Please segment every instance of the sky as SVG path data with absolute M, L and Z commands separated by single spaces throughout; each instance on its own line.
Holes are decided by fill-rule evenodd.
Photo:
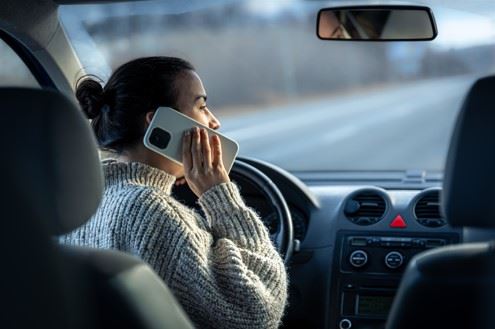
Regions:
M 438 30 L 438 36 L 434 43 L 434 47 L 451 48 L 468 47 L 476 45 L 495 44 L 495 19 L 491 19 L 477 14 L 439 7 L 432 8 L 437 22 Z

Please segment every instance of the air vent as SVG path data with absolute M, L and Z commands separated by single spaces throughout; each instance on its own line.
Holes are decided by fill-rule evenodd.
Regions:
M 417 202 L 414 209 L 414 213 L 418 222 L 422 225 L 427 227 L 434 228 L 444 226 L 446 223 L 445 219 L 441 216 L 440 207 L 439 190 L 434 191 L 429 191 L 424 193 Z
M 344 213 L 349 220 L 355 224 L 364 226 L 374 224 L 382 219 L 386 208 L 386 203 L 383 197 L 375 192 L 371 191 L 369 192 L 364 192 L 357 194 L 346 202 L 344 210 Z

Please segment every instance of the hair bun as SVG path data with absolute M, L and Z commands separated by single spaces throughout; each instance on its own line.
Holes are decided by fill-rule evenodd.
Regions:
M 84 80 L 79 83 L 76 90 L 76 97 L 79 103 L 86 115 L 89 119 L 93 119 L 100 115 L 102 108 L 105 104 L 104 103 L 104 96 L 103 89 L 100 83 L 90 78 L 84 78 Z

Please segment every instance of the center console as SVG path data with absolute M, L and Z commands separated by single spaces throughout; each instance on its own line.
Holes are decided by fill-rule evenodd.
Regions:
M 331 327 L 339 329 L 383 329 L 390 308 L 401 278 L 406 266 L 413 256 L 425 250 L 459 242 L 459 236 L 455 233 L 439 233 L 435 234 L 398 232 L 393 234 L 389 232 L 374 232 L 370 235 L 361 231 L 340 231 L 337 235 L 337 243 L 332 272 L 333 284 L 331 290 Z

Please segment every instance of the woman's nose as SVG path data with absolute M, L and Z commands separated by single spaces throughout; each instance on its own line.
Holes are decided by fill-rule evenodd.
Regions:
M 221 125 L 219 120 L 210 112 L 210 115 L 209 128 L 214 129 L 219 129 Z

